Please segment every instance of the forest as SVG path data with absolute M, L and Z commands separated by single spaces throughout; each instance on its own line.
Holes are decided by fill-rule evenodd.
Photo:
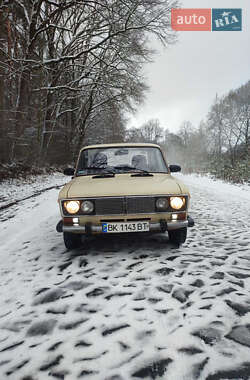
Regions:
M 174 0 L 0 0 L 0 179 L 36 168 L 60 167 L 73 162 L 80 148 L 86 144 L 129 141 L 146 142 L 154 142 L 160 144 L 166 152 L 169 161 L 181 164 L 184 172 L 209 172 L 218 177 L 237 182 L 250 181 L 249 157 L 250 82 L 220 97 L 216 95 L 205 119 L 196 127 L 190 121 L 184 120 L 176 134 L 171 132 L 169 126 L 161 126 L 158 119 L 147 120 L 144 125 L 128 128 L 128 115 L 133 114 L 146 97 L 148 86 L 143 74 L 143 66 L 154 58 L 155 53 L 150 46 L 150 39 L 156 38 L 165 46 L 176 43 L 178 38 L 171 28 L 171 8 L 178 7 L 179 3 Z
M 216 95 L 213 103 L 208 110 L 206 117 L 198 126 L 194 126 L 190 121 L 183 121 L 176 133 L 172 133 L 167 127 L 160 126 L 159 120 L 155 119 L 150 120 L 140 127 L 127 131 L 128 138 L 132 141 L 140 140 L 143 141 L 150 141 L 158 143 L 163 147 L 170 163 L 179 163 L 185 173 L 209 173 L 214 176 L 228 181 L 241 183 L 246 182 L 250 183 L 250 80 L 246 84 L 220 97 Z
M 173 0 L 59 0 L 14 0 L 0 1 L 0 114 L 1 162 L 24 161 L 28 163 L 36 161 L 39 165 L 46 163 L 58 164 L 67 162 L 75 156 L 81 146 L 87 143 L 91 135 L 99 135 L 98 140 L 107 141 L 121 140 L 124 123 L 124 112 L 135 110 L 136 106 L 143 100 L 147 87 L 141 72 L 143 64 L 152 58 L 152 52 L 148 45 L 149 38 L 153 36 L 161 41 L 165 45 L 175 42 L 175 34 L 171 31 L 170 9 L 178 4 Z

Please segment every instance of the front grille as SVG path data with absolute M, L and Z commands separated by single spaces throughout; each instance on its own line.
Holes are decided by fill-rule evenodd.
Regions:
M 149 213 L 155 213 L 155 197 L 118 197 L 116 198 L 100 198 L 95 200 L 95 209 L 96 215 L 105 215 L 126 214 Z
M 150 213 L 155 212 L 155 199 L 150 197 L 131 197 L 127 198 L 127 212 L 128 214 L 139 213 Z
M 124 214 L 124 203 L 123 198 L 100 198 L 95 200 L 95 209 L 96 215 L 107 215 L 120 214 Z

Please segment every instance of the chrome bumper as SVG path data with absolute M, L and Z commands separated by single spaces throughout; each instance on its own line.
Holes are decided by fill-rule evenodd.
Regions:
M 184 221 L 174 221 L 168 222 L 164 221 L 164 223 L 162 222 L 154 223 L 150 223 L 149 230 L 151 232 L 155 232 L 157 231 L 162 232 L 174 230 L 182 228 L 188 227 L 190 221 L 186 220 Z M 65 232 L 77 233 L 86 234 L 96 233 L 97 234 L 103 233 L 102 228 L 102 226 L 98 225 L 81 226 L 77 225 L 69 226 L 62 225 L 62 231 Z

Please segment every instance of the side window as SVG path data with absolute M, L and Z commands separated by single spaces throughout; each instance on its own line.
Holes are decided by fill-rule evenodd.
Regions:
M 149 166 L 149 170 L 154 171 L 159 171 L 159 160 L 157 158 L 157 153 L 156 149 L 151 149 L 153 148 L 149 149 L 148 150 L 148 156 Z
M 82 152 L 81 161 L 81 168 L 83 169 L 87 167 L 88 165 L 88 153 L 86 150 Z
M 78 172 L 84 170 L 88 165 L 88 151 L 86 150 L 84 151 L 82 151 L 79 161 L 77 170 Z

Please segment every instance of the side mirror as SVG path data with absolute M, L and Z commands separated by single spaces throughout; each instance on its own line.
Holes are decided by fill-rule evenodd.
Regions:
M 65 174 L 63 175 L 72 176 L 73 176 L 75 171 L 73 168 L 66 168 L 67 169 L 64 169 L 63 173 Z
M 170 172 L 177 172 L 181 171 L 181 167 L 178 165 L 169 165 Z

